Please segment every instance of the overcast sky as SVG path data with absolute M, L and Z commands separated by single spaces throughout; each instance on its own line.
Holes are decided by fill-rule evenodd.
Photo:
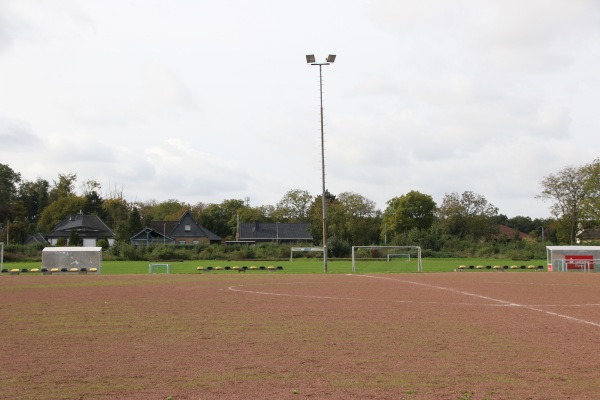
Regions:
M 102 183 L 103 191 L 118 187 L 129 201 L 176 199 L 191 203 L 219 203 L 226 199 L 250 199 L 250 206 L 275 205 L 290 189 L 303 189 L 317 196 L 321 191 L 319 68 L 306 64 L 305 55 L 313 53 L 322 62 L 329 53 L 338 55 L 334 64 L 323 68 L 325 129 L 326 185 L 330 193 L 356 192 L 375 202 L 382 211 L 388 200 L 414 190 L 431 195 L 439 205 L 446 193 L 470 191 L 483 195 L 506 216 L 549 217 L 549 204 L 536 199 L 542 178 L 569 165 L 583 165 L 600 156 L 600 0 L 335 0 L 222 0 L 218 1 L 192 0 L 0 0 L 0 160 L 28 180 L 43 178 L 52 183 L 60 173 L 77 173 L 79 183 L 92 178 Z

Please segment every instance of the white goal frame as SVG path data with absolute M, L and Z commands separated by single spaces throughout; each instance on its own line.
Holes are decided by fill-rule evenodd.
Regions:
M 324 248 L 320 247 L 292 247 L 291 250 L 290 257 L 290 261 L 294 260 L 293 259 L 293 253 L 296 252 L 324 252 Z
M 417 266 L 418 272 L 422 272 L 422 268 L 421 247 L 419 246 L 352 246 L 352 273 L 356 273 L 355 258 L 356 253 L 355 250 L 360 248 L 369 249 L 386 249 L 384 248 L 393 249 L 416 249 L 418 258 Z
M 154 272 L 154 268 L 157 267 L 165 267 L 166 265 L 166 274 L 171 274 L 171 264 L 165 263 L 150 263 L 149 266 L 149 274 L 153 274 Z

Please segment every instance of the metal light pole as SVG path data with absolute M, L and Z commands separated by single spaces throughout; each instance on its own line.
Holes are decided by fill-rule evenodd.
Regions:
M 324 63 L 317 63 L 314 55 L 306 55 L 306 60 L 308 64 L 319 67 L 320 99 L 320 117 L 321 139 L 321 150 L 322 172 L 322 202 L 323 246 L 323 252 L 324 272 L 327 273 L 327 235 L 326 212 L 326 200 L 325 196 L 326 192 L 325 183 L 325 167 L 324 144 L 324 129 L 323 106 L 322 74 L 322 66 L 329 65 L 335 61 L 336 55 L 329 55 Z

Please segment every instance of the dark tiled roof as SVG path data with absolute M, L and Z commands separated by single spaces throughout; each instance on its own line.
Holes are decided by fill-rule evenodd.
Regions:
M 47 244 L 48 242 L 45 236 L 41 233 L 36 233 L 36 234 L 29 236 L 29 237 L 25 243 L 26 244 L 42 243 Z
M 168 236 L 164 236 L 162 232 L 157 231 L 151 228 L 144 228 L 143 230 L 137 233 L 130 238 L 130 242 L 145 242 L 147 241 L 151 243 L 167 243 L 171 244 L 175 241 L 173 238 Z
M 593 229 L 585 229 L 581 231 L 581 232 L 577 234 L 577 238 L 581 239 L 582 240 L 600 240 L 600 229 L 595 228 Z
M 517 233 L 520 239 L 524 239 L 529 238 L 530 235 L 527 234 L 516 230 L 507 226 L 502 225 L 498 225 L 498 233 L 497 233 L 491 236 L 495 238 L 505 237 L 505 238 L 510 240 L 514 239 Z
M 157 232 L 163 233 L 168 236 L 178 224 L 178 221 L 151 221 L 150 225 L 150 229 L 151 228 Z
M 310 232 L 310 224 L 306 223 L 265 223 L 255 222 L 253 223 L 244 223 L 240 224 L 240 236 L 239 240 L 277 240 L 300 241 L 312 241 L 313 238 Z
M 114 237 L 114 233 L 99 217 L 92 215 L 75 214 L 70 216 L 55 226 L 52 232 L 48 236 L 49 238 L 54 237 L 68 237 L 71 231 L 76 231 L 80 238 L 95 238 Z
M 207 238 L 211 241 L 221 241 L 222 238 L 198 224 L 193 217 L 190 211 L 186 211 L 178 221 L 152 221 L 150 227 L 157 232 L 161 232 L 165 231 L 167 236 L 174 238 Z M 186 225 L 190 225 L 190 231 L 185 230 Z

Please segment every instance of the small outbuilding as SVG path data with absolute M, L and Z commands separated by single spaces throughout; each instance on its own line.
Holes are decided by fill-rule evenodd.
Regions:
M 571 272 L 575 271 L 584 272 L 600 272 L 600 246 L 588 246 L 576 245 L 574 246 L 546 246 L 547 252 L 548 272 Z M 595 268 L 597 264 L 599 267 Z
M 88 271 L 94 270 L 100 273 L 102 261 L 102 247 L 45 247 L 42 252 L 42 268 L 49 270 L 54 268 L 61 269 L 65 268 L 70 269 L 75 268 L 79 270 L 84 269 Z

